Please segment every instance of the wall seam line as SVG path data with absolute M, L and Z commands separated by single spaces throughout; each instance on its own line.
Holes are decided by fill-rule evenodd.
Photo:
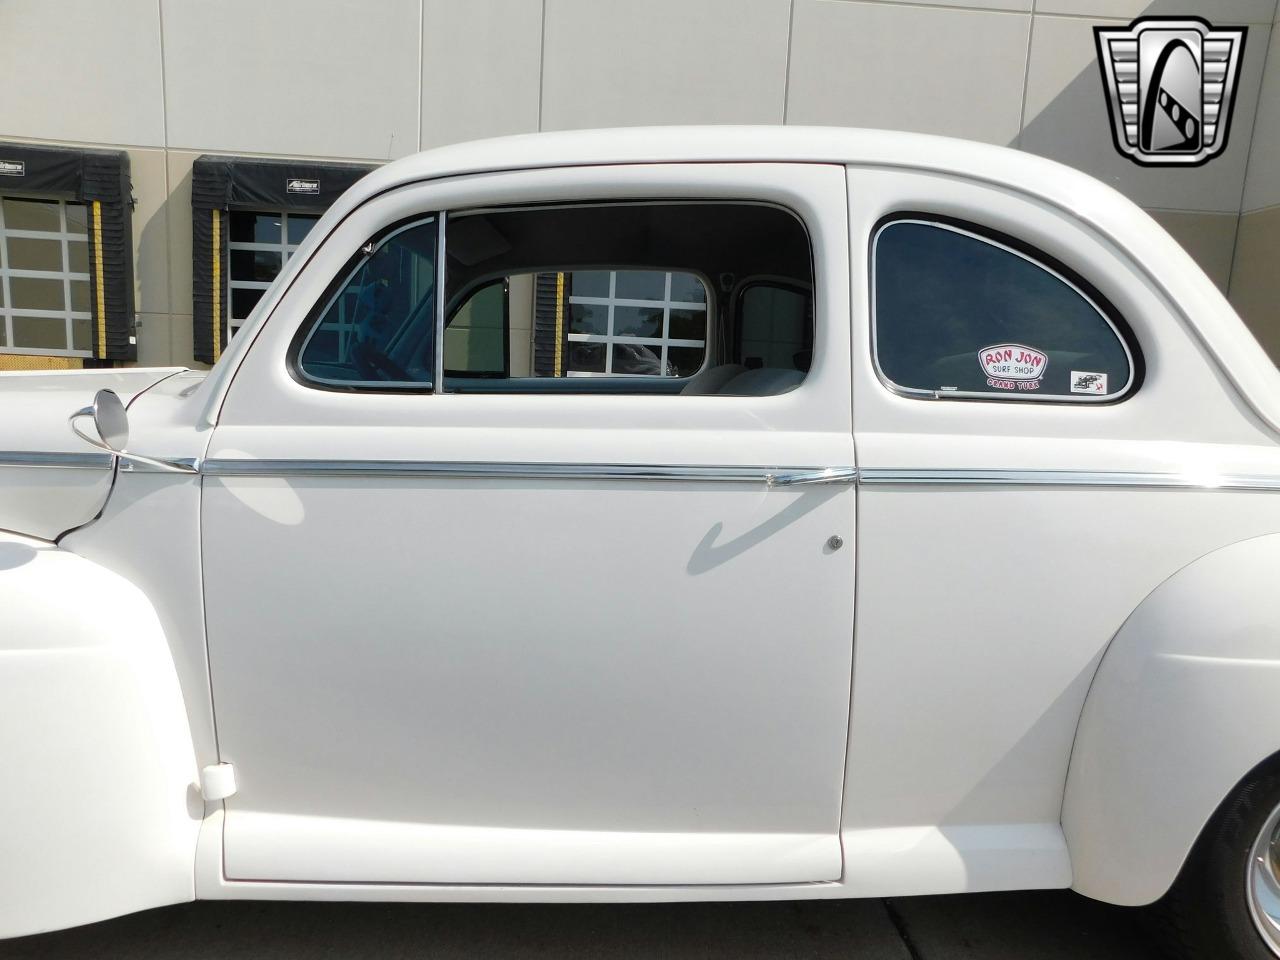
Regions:
M 546 0 L 542 0 L 541 7 L 539 66 L 537 117 L 537 131 L 542 132 L 543 126 L 544 79 L 546 56 Z
M 161 75 L 160 81 L 162 128 L 162 145 L 167 152 L 168 144 L 167 115 L 167 77 L 165 57 L 164 31 L 163 26 L 163 0 L 156 0 L 158 37 Z
M 1235 229 L 1233 236 L 1231 251 L 1230 266 L 1225 294 L 1229 301 L 1236 275 L 1236 260 L 1239 244 L 1241 222 L 1244 216 L 1245 199 L 1250 163 L 1255 145 L 1256 129 L 1259 115 L 1262 111 L 1262 99 L 1265 88 L 1265 80 L 1270 57 L 1273 27 L 1268 32 L 1266 49 L 1264 50 L 1259 81 L 1258 98 L 1251 124 L 1249 144 L 1246 154 L 1242 176 Z M 1279 1 L 1276 9 L 1280 9 Z M 1237 87 L 1236 95 L 1240 92 Z
M 790 75 L 794 34 L 795 0 L 789 0 L 788 11 L 788 23 L 784 61 L 784 74 L 782 112 L 782 124 L 786 125 L 788 121 Z
M 1280 209 L 1280 201 L 1264 204 L 1260 206 L 1240 211 L 1240 217 L 1261 213 L 1264 213 Z
M 169 215 L 172 193 L 168 139 L 167 114 L 167 72 L 163 20 L 163 0 L 156 1 L 161 78 L 160 85 L 162 116 L 162 135 L 161 156 L 164 168 L 164 201 L 158 213 L 163 219 L 165 242 L 163 257 L 165 273 L 165 293 L 168 318 L 165 331 L 168 344 L 166 355 L 167 362 L 172 363 L 174 351 L 173 340 L 173 324 L 174 292 L 172 283 L 174 268 L 171 258 L 173 240 Z M 137 316 L 146 317 L 149 312 L 136 309 L 136 304 L 140 301 L 141 285 L 138 281 L 137 257 L 135 257 L 134 281 L 136 285 L 135 312 Z M 139 348 L 143 338 L 138 329 L 135 316 L 135 331 L 136 342 Z
M 1032 0 L 1029 14 L 1028 35 L 1025 51 L 1021 96 L 1017 131 L 1014 143 L 1015 148 L 1022 149 L 1023 134 L 1026 120 L 1026 110 L 1030 68 L 1034 30 L 1036 18 L 1036 0 Z
M 1138 204 L 1143 210 L 1149 213 L 1162 213 L 1183 214 L 1201 216 L 1238 216 L 1238 211 L 1233 209 L 1221 210 L 1188 208 L 1184 207 L 1172 207 L 1157 205 Z
M 424 42 L 425 20 L 425 0 L 419 0 L 418 47 L 418 55 L 419 67 L 417 73 L 417 150 L 421 151 L 423 147 L 423 112 L 425 77 Z

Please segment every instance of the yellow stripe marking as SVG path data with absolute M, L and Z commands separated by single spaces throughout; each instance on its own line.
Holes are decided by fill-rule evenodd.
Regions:
M 556 276 L 555 329 L 554 377 L 562 377 L 563 310 L 564 284 L 564 272 L 558 272 Z
M 215 363 L 219 359 L 221 350 L 221 268 L 220 245 L 220 210 L 215 208 L 212 212 L 212 319 L 213 323 L 212 336 L 212 356 Z
M 27 355 L 0 355 L 0 371 L 21 371 L 65 369 L 83 369 L 84 361 L 80 358 L 58 357 Z
M 95 199 L 92 203 L 93 228 L 94 234 L 94 264 L 96 287 L 96 317 L 98 340 L 98 358 L 106 358 L 106 329 L 104 275 L 101 209 L 101 201 Z

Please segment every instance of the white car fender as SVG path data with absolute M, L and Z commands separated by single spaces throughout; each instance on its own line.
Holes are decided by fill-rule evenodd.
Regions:
M 152 605 L 134 585 L 103 567 L 45 541 L 0 532 L 0 783 L 0 939 L 91 922 L 146 908 L 193 899 L 196 838 L 204 811 L 187 717 L 169 649 Z
M 1152 592 L 1122 626 L 1101 662 L 1084 707 L 1072 755 L 1065 794 L 1062 822 L 1072 861 L 1075 889 L 1087 896 L 1118 904 L 1141 905 L 1155 901 L 1170 888 L 1196 839 L 1216 808 L 1252 768 L 1280 750 L 1280 534 L 1271 534 L 1225 546 L 1187 565 Z

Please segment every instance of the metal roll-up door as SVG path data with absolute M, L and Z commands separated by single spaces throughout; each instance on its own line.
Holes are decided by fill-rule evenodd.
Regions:
M 9 296 L 3 300 L 6 326 L 0 353 L 30 356 L 29 367 L 78 364 L 92 366 L 136 359 L 131 185 L 128 153 L 121 151 L 93 150 L 0 142 L 0 197 L 9 199 L 12 210 L 40 203 L 62 205 L 60 226 L 31 230 L 10 222 L 2 239 L 29 240 L 47 237 L 61 240 L 63 255 L 60 271 L 44 266 L 25 272 L 4 261 Z M 24 312 L 19 298 L 12 296 L 13 280 L 48 280 L 61 273 L 68 301 L 74 297 L 70 290 L 87 282 L 88 296 L 62 305 L 68 340 L 58 348 L 50 343 L 51 357 L 39 356 L 42 341 L 26 344 L 13 335 L 15 315 Z M 58 321 L 57 310 L 40 303 L 21 319 Z M 65 202 L 84 207 L 79 230 L 70 227 Z M 84 243 L 87 253 L 83 264 L 69 262 L 67 251 Z

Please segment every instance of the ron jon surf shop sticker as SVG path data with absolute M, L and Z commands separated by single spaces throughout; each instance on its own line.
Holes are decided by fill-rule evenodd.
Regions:
M 1030 391 L 1039 389 L 1047 367 L 1048 358 L 1045 353 L 1028 346 L 1012 343 L 987 346 L 978 352 L 978 360 L 987 377 L 987 385 L 997 389 Z

